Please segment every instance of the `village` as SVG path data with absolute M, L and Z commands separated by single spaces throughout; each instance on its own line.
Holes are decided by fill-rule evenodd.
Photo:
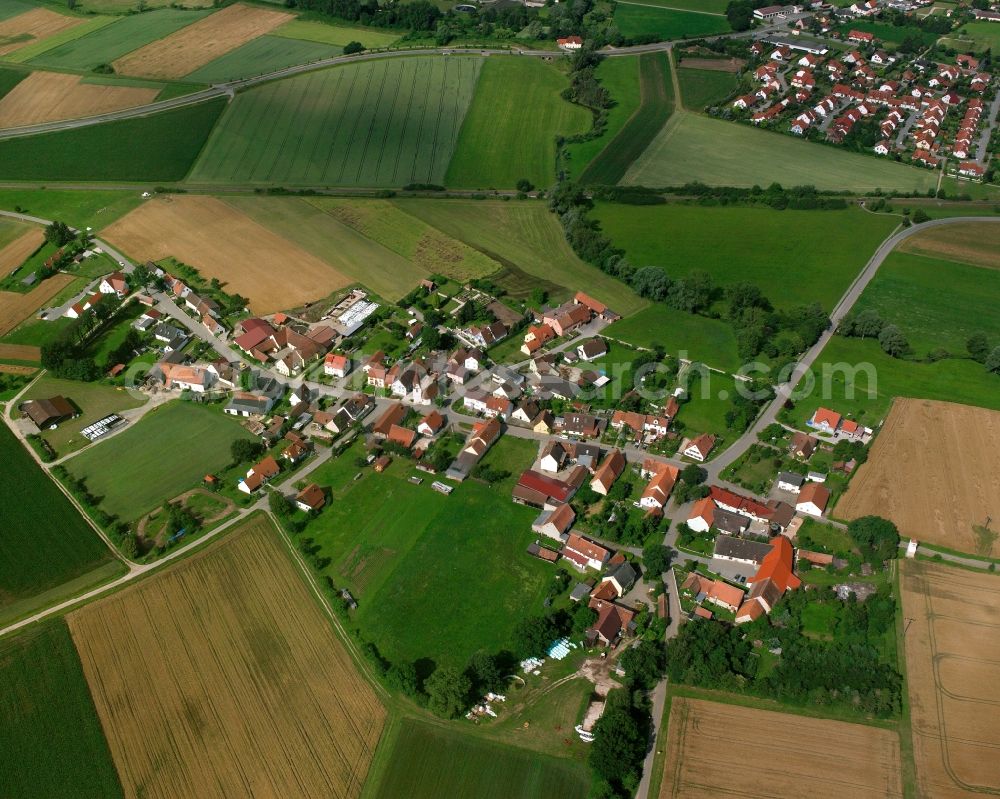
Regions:
M 996 130 L 1000 98 L 988 54 L 978 55 L 922 41 L 920 24 L 932 13 L 931 2 L 881 2 L 870 0 L 839 9 L 823 3 L 758 8 L 753 16 L 779 34 L 767 33 L 739 45 L 747 60 L 740 93 L 729 101 L 724 115 L 735 120 L 809 139 L 907 162 L 965 180 L 989 180 L 992 158 L 998 149 Z M 947 10 L 934 17 L 947 31 L 967 20 L 984 21 L 1000 17 L 997 11 L 974 9 Z M 896 37 L 892 43 L 881 40 L 881 35 Z

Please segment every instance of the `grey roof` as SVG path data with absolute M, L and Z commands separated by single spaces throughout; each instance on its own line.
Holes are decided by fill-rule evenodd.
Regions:
M 772 547 L 769 543 L 734 537 L 729 535 L 720 533 L 716 538 L 714 555 L 757 563 L 761 563 L 766 555 L 771 551 Z
M 805 482 L 805 478 L 800 474 L 789 472 L 778 472 L 778 481 L 800 487 Z
M 724 533 L 742 533 L 749 525 L 749 519 L 743 515 L 717 507 L 713 510 L 713 526 Z
M 638 578 L 638 571 L 626 560 L 607 574 L 604 579 L 607 580 L 614 578 L 621 587 L 626 590 L 632 586 Z
M 581 582 L 574 587 L 570 594 L 570 599 L 574 601 L 580 601 L 589 596 L 591 589 L 590 585 Z

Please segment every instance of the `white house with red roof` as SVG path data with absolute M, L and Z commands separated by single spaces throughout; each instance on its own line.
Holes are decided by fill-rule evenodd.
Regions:
M 100 292 L 105 295 L 114 294 L 119 298 L 123 298 L 129 293 L 129 287 L 126 279 L 124 275 L 121 271 L 116 271 L 104 277 L 98 287 Z

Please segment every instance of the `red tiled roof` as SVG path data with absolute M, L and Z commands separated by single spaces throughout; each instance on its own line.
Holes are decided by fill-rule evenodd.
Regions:
M 772 580 L 782 592 L 791 589 L 797 589 L 801 584 L 801 580 L 792 572 L 793 562 L 793 549 L 789 539 L 782 535 L 778 535 L 771 539 L 772 549 L 765 557 L 756 574 L 747 580 L 748 584 L 754 583 L 768 579 Z
M 573 487 L 563 481 L 550 477 L 530 469 L 523 472 L 519 478 L 518 485 L 546 496 L 553 500 L 564 503 L 573 493 Z

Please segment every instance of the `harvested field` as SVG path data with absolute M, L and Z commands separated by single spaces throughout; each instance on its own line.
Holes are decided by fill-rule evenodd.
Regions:
M 147 104 L 155 99 L 160 89 L 82 83 L 82 76 L 50 72 L 34 72 L 0 100 L 0 128 L 9 128 L 59 120 L 80 118 Z
M 38 346 L 10 344 L 0 343 L 0 359 L 27 361 L 40 361 L 41 354 Z
M 996 768 L 995 754 L 1000 745 L 1000 732 L 992 716 L 1000 699 L 998 660 L 1000 656 L 1000 578 L 993 575 L 972 573 L 944 565 L 907 560 L 901 564 L 902 611 L 907 621 L 905 646 L 918 796 L 945 798 L 1000 793 L 1000 775 Z
M 893 519 L 902 534 L 930 544 L 983 555 L 998 555 L 991 536 L 974 528 L 985 523 L 987 517 L 1000 518 L 1000 494 L 995 490 L 1000 481 L 1000 412 L 945 402 L 898 398 L 872 448 L 868 461 L 858 470 L 847 492 L 836 506 L 836 515 L 847 520 L 873 514 Z
M 197 796 L 203 799 L 241 795 L 355 797 L 360 794 L 386 716 L 375 695 L 361 676 L 289 557 L 269 520 L 258 514 L 218 543 L 151 579 L 70 615 L 68 621 L 126 796 Z
M 0 373 L 18 375 L 30 375 L 37 371 L 37 367 L 18 365 L 0 363 Z
M 40 228 L 32 228 L 6 246 L 0 249 L 0 277 L 6 276 L 21 266 L 44 242 L 44 234 Z M 1 108 L 4 101 L 0 101 Z
M 1000 269 L 1000 225 L 984 223 L 960 223 L 926 230 L 904 240 L 897 248 L 901 251 L 959 261 L 979 266 Z
M 114 61 L 115 72 L 123 74 L 170 78 L 180 78 L 259 36 L 267 33 L 292 19 L 292 15 L 278 11 L 235 4 L 219 11 L 164 38 L 153 42 Z
M 28 44 L 83 23 L 83 19 L 61 15 L 47 9 L 38 8 L 0 22 L 0 55 L 6 55 Z
M 659 795 L 663 799 L 713 799 L 720 796 L 740 796 L 797 799 L 806 795 L 814 799 L 851 799 L 902 797 L 899 741 L 895 732 L 872 727 L 674 696 L 670 710 L 665 771 Z M 734 730 L 768 730 L 766 735 L 742 735 L 737 745 L 726 747 L 726 758 L 720 758 L 720 742 L 733 740 Z M 780 768 L 775 766 L 774 753 L 780 753 Z
M 76 278 L 66 274 L 57 274 L 47 279 L 30 292 L 23 294 L 15 292 L 0 291 L 0 336 L 4 335 L 30 316 Z
M 733 58 L 727 59 L 715 59 L 689 58 L 682 61 L 678 64 L 678 69 L 693 69 L 711 71 L 718 71 L 736 73 L 740 71 L 746 62 L 742 59 Z
M 225 284 L 228 291 L 248 298 L 253 312 L 262 314 L 295 307 L 326 296 L 351 282 L 347 277 L 297 245 L 279 236 L 223 202 L 207 196 L 162 197 L 147 202 L 105 230 L 107 240 L 139 260 L 158 260 L 171 256 L 197 269 L 206 279 L 217 278 Z

